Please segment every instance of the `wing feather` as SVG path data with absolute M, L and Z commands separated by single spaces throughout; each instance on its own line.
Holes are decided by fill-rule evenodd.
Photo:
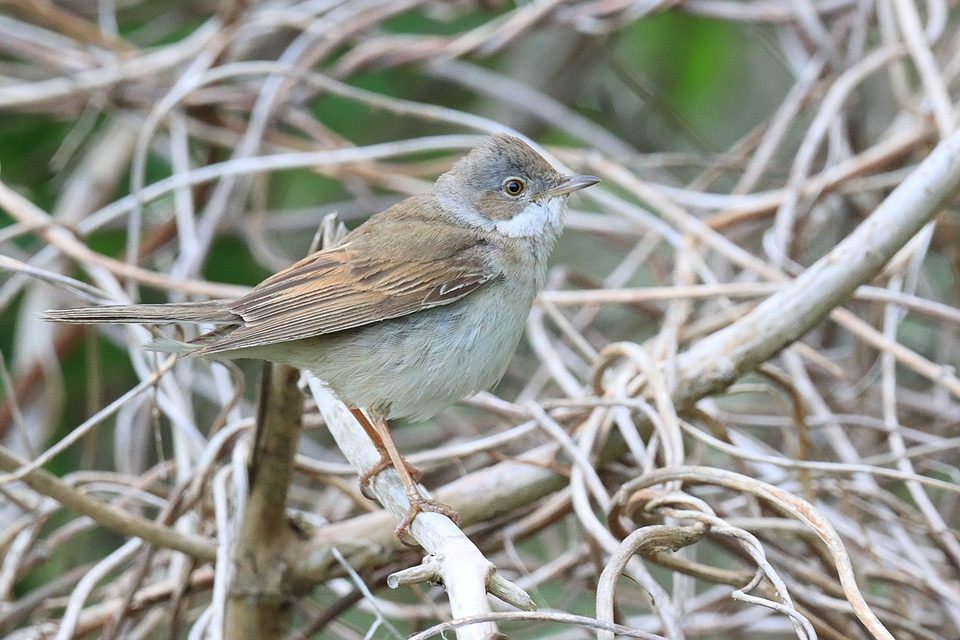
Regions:
M 383 249 L 384 236 L 392 236 L 391 219 L 367 232 L 336 247 L 316 253 L 264 281 L 248 294 L 228 305 L 227 309 L 243 318 L 243 325 L 205 345 L 191 355 L 209 355 L 232 350 L 306 338 L 350 329 L 453 302 L 466 296 L 497 275 L 487 265 L 484 242 L 470 232 L 456 230 L 438 234 L 435 220 L 430 222 L 401 255 Z M 402 221 L 406 233 L 417 232 L 415 221 Z

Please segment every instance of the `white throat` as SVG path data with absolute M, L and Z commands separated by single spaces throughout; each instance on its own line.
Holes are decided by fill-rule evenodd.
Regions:
M 544 200 L 533 200 L 518 214 L 511 219 L 496 221 L 494 227 L 510 238 L 540 236 L 546 231 L 558 228 L 562 222 L 565 199 L 561 197 L 557 197 Z
M 484 217 L 473 207 L 465 204 L 460 200 L 437 193 L 440 206 L 466 224 L 487 230 L 497 230 L 506 236 L 514 238 L 542 236 L 545 232 L 558 234 L 562 225 L 566 201 L 564 196 L 532 201 L 519 213 L 510 219 L 497 221 Z

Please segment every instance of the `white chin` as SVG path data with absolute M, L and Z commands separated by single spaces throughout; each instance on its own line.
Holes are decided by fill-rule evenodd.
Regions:
M 562 197 L 557 197 L 541 201 L 534 201 L 527 205 L 519 214 L 508 220 L 496 221 L 495 228 L 507 236 L 512 237 L 528 237 L 540 235 L 549 227 L 557 226 L 562 219 L 566 199 Z

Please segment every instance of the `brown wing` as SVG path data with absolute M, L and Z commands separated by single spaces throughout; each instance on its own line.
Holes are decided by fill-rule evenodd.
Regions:
M 294 340 L 350 329 L 459 300 L 493 277 L 483 258 L 484 244 L 472 234 L 455 229 L 439 234 L 435 221 L 425 225 L 406 220 L 398 227 L 393 220 L 387 220 L 371 229 L 347 238 L 345 244 L 315 254 L 264 281 L 250 293 L 229 305 L 227 309 L 243 318 L 243 325 L 196 351 L 193 355 L 208 355 L 230 350 Z M 405 248 L 383 246 L 395 238 L 398 231 L 413 239 L 403 242 Z

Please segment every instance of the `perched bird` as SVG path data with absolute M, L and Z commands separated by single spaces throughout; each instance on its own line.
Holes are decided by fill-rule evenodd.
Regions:
M 333 247 L 315 253 L 271 277 L 239 299 L 181 303 L 109 306 L 47 311 L 45 320 L 73 323 L 213 323 L 219 327 L 187 343 L 161 340 L 155 348 L 220 359 L 255 358 L 311 370 L 349 407 L 381 453 L 381 461 L 361 476 L 361 486 L 391 463 L 396 468 L 407 491 L 411 507 L 397 529 L 400 536 L 420 510 L 436 511 L 457 519 L 453 509 L 422 497 L 415 483 L 416 471 L 400 456 L 387 427 L 387 419 L 404 417 L 415 421 L 430 418 L 462 397 L 492 387 L 502 376 L 523 332 L 531 306 L 545 282 L 548 256 L 561 232 L 568 194 L 600 182 L 595 176 L 563 176 L 523 141 L 507 135 L 494 135 L 480 144 L 437 179 L 431 192 L 413 196 L 370 218 Z

